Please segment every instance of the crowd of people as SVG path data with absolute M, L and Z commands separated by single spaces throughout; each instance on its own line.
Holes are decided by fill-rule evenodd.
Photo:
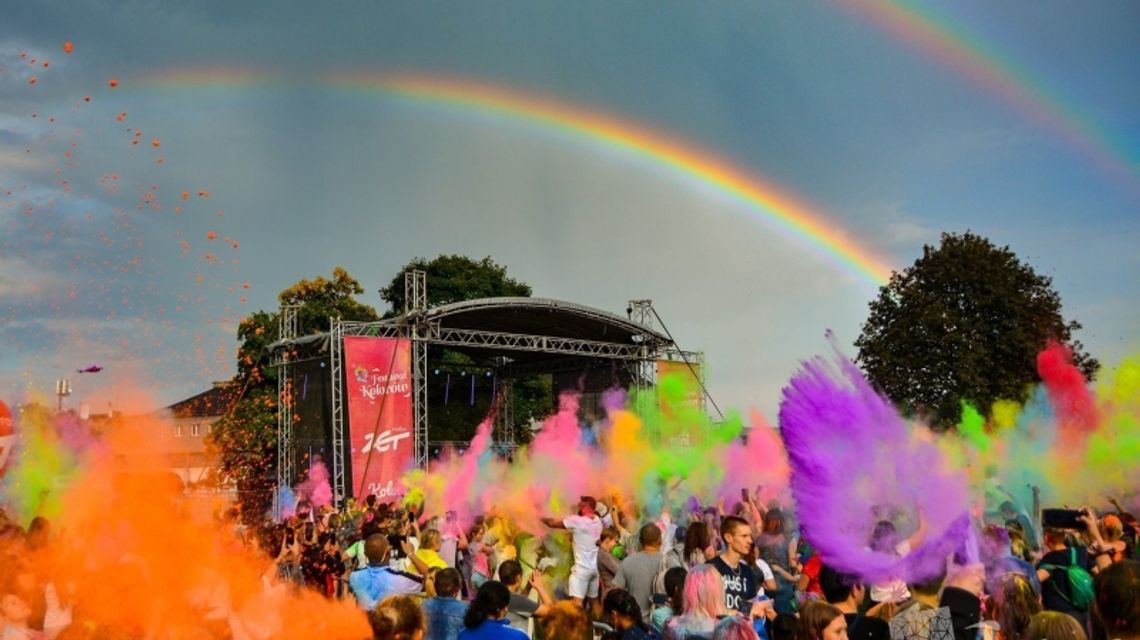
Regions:
M 379 638 L 610 638 L 824 640 L 907 640 L 1140 638 L 1140 564 L 1135 559 L 1137 520 L 1121 509 L 1098 518 L 1085 509 L 1078 528 L 1037 527 L 1028 515 L 1005 503 L 991 523 L 979 523 L 985 563 L 948 562 L 946 572 L 912 581 L 893 580 L 871 584 L 828 566 L 797 533 L 794 519 L 776 503 L 761 504 L 759 487 L 727 513 L 722 505 L 685 512 L 665 510 L 650 518 L 616 495 L 605 503 L 583 496 L 575 513 L 542 519 L 555 540 L 560 530 L 568 534 L 570 556 L 560 555 L 560 546 L 533 539 L 529 553 L 515 546 L 510 524 L 490 514 L 461 523 L 454 511 L 435 517 L 368 499 L 358 512 L 302 514 L 291 530 L 304 530 L 312 543 L 291 554 L 285 544 L 278 565 L 283 576 L 293 575 L 333 597 L 352 597 L 367 612 Z M 916 529 L 902 538 L 891 522 L 880 521 L 871 533 L 868 547 L 905 555 L 922 544 L 927 532 L 920 512 Z
M 274 555 L 270 574 L 276 583 L 317 592 L 329 599 L 352 601 L 367 616 L 375 638 L 394 640 L 566 639 L 764 640 L 1140 640 L 1140 563 L 1136 559 L 1137 520 L 1120 508 L 1099 518 L 1086 508 L 1072 528 L 1048 526 L 1006 504 L 992 523 L 977 522 L 984 554 L 978 562 L 948 557 L 945 572 L 919 579 L 867 582 L 831 567 L 799 536 L 793 516 L 774 502 L 761 504 L 759 487 L 728 511 L 722 506 L 646 514 L 618 495 L 601 501 L 583 496 L 572 513 L 541 518 L 548 530 L 538 535 L 520 531 L 499 515 L 426 514 L 419 508 L 367 499 L 337 509 L 300 504 L 291 518 L 256 535 L 235 524 L 234 533 Z M 39 517 L 25 529 L 5 518 L 0 523 L 0 639 L 65 638 L 69 618 L 53 585 L 41 582 L 27 560 L 50 543 L 51 526 Z M 904 555 L 921 546 L 927 533 L 919 511 L 918 526 L 904 538 L 891 522 L 881 521 L 868 536 L 868 547 Z

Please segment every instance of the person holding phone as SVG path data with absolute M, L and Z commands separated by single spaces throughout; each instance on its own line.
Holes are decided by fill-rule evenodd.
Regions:
M 1069 541 L 1070 535 L 1076 533 L 1076 526 L 1063 528 L 1057 525 L 1080 525 L 1076 522 L 1063 519 L 1069 515 L 1057 513 L 1064 510 L 1047 510 L 1043 512 L 1045 553 L 1036 566 L 1038 578 L 1041 584 L 1043 607 L 1047 610 L 1068 614 L 1083 624 L 1087 624 L 1088 608 L 1083 609 L 1074 604 L 1068 576 L 1068 567 L 1090 570 L 1091 564 L 1087 549 L 1082 546 L 1070 546 Z

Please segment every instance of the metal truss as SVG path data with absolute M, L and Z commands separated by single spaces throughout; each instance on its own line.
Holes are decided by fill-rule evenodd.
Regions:
M 423 319 L 427 311 L 426 272 L 419 270 L 413 270 L 405 275 L 405 320 L 409 322 L 411 332 L 413 394 L 413 430 L 415 467 L 426 471 L 429 457 L 428 441 L 429 405 L 427 378 L 428 358 L 427 326 Z
M 655 397 L 649 392 L 656 383 L 656 358 L 661 350 L 656 350 L 651 354 L 647 351 L 643 351 L 641 356 L 632 368 L 635 405 L 633 409 L 636 414 L 643 417 L 647 416 L 654 408 L 656 401 Z M 627 312 L 630 320 L 644 327 L 648 330 L 658 334 L 652 300 L 647 299 L 628 301 Z
M 292 354 L 286 349 L 278 355 L 278 378 L 277 449 L 278 459 L 276 483 L 278 488 L 292 486 L 294 480 L 293 475 L 296 465 L 296 453 L 293 444 L 293 401 L 290 360 Z M 279 340 L 296 340 L 298 329 L 298 315 L 299 305 L 285 305 L 280 309 L 278 330 Z M 281 506 L 278 501 L 279 490 L 274 497 L 276 516 L 281 517 Z
M 444 328 L 435 325 L 429 327 L 429 336 L 427 341 L 432 344 L 459 347 L 491 347 L 502 350 L 507 350 L 593 357 L 615 360 L 632 360 L 641 358 L 646 345 L 634 345 L 549 336 L 544 336 L 466 329 Z
M 451 303 L 429 309 L 426 314 L 429 320 L 437 320 L 453 315 L 467 313 L 482 309 L 499 307 L 508 302 L 514 307 L 541 310 L 554 310 L 569 311 L 578 316 L 611 324 L 624 329 L 633 334 L 644 333 L 650 340 L 665 341 L 665 336 L 655 329 L 652 322 L 641 320 L 634 316 L 632 308 L 628 309 L 629 313 L 627 318 L 601 310 L 561 300 L 543 298 L 517 297 L 495 297 Z M 641 302 L 651 303 L 649 300 Z
M 343 325 L 339 319 L 333 318 L 330 322 L 331 343 L 330 348 L 330 372 L 332 395 L 331 407 L 332 419 L 332 486 L 337 504 L 348 495 L 345 459 L 346 454 L 343 385 Z
M 426 344 L 442 346 L 495 348 L 500 350 L 578 356 L 615 360 L 633 360 L 650 359 L 661 350 L 656 343 L 628 344 L 526 334 L 440 327 L 437 323 L 430 323 L 423 327 L 418 339 Z M 394 323 L 347 323 L 343 324 L 344 335 L 365 335 L 381 337 L 397 337 L 406 331 L 404 326 Z M 413 332 L 413 340 L 417 334 Z
M 493 441 L 501 444 L 514 446 L 515 440 L 513 381 L 510 377 L 498 379 L 498 387 L 496 391 L 494 414 Z

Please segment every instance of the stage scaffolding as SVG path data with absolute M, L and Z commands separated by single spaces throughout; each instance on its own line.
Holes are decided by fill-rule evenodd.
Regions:
M 427 468 L 431 443 L 427 383 L 429 347 L 445 347 L 494 355 L 495 369 L 501 373 L 495 398 L 496 418 L 493 440 L 502 447 L 513 448 L 515 440 L 513 428 L 512 378 L 580 367 L 601 361 L 623 367 L 629 373 L 635 390 L 646 391 L 656 382 L 656 360 L 678 358 L 697 365 L 704 359 L 702 353 L 682 351 L 650 321 L 661 321 L 649 300 L 631 301 L 625 318 L 573 303 L 539 299 L 485 299 L 428 308 L 426 273 L 412 270 L 405 277 L 405 307 L 403 316 L 371 323 L 330 319 L 328 356 L 331 381 L 331 473 L 334 494 L 337 500 L 349 495 L 346 436 L 348 430 L 344 392 L 343 340 L 350 335 L 410 339 L 412 349 L 414 461 L 418 468 Z M 620 324 L 629 342 L 448 326 L 447 316 L 438 313 L 441 309 L 460 308 L 464 313 L 498 309 L 509 302 L 525 307 L 529 303 L 548 312 L 572 312 L 575 317 L 595 322 Z M 291 486 L 294 451 L 285 451 L 292 446 L 291 415 L 287 415 L 287 383 L 278 382 L 283 395 L 278 423 L 278 454 L 287 469 L 278 471 L 279 486 Z M 282 340 L 273 346 L 280 350 L 296 339 L 296 309 L 282 308 L 282 318 L 291 313 L 293 332 L 287 340 L 286 325 L 282 323 Z M 288 359 L 278 357 L 279 366 L 288 367 Z M 647 402 L 648 394 L 640 393 L 641 402 Z M 525 354 L 529 360 L 516 360 Z
M 278 455 L 277 486 L 292 486 L 295 480 L 292 476 L 296 465 L 296 450 L 293 444 L 293 398 L 290 368 L 291 353 L 287 350 L 278 355 L 278 376 L 277 380 L 278 390 L 277 451 Z M 281 307 L 279 317 L 279 334 L 281 341 L 292 341 L 297 338 L 299 305 L 286 305 Z M 275 494 L 275 510 L 279 510 L 280 506 L 276 504 L 278 498 Z

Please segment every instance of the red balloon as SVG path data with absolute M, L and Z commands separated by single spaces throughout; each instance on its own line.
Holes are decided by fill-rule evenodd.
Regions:
M 7 404 L 0 400 L 0 437 L 4 436 L 13 435 L 15 432 L 13 427 L 13 423 L 11 411 Z
M 15 438 L 10 408 L 4 402 L 0 401 L 0 479 L 4 476 L 6 470 L 12 458 L 11 451 L 15 443 Z

